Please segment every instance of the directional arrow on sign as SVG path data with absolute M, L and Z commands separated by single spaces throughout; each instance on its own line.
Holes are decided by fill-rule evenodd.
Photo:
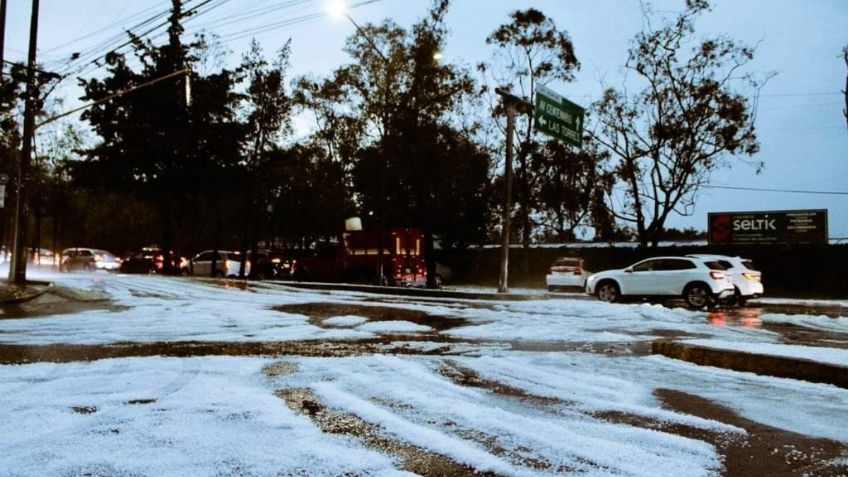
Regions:
M 534 112 L 536 127 L 538 131 L 572 145 L 580 147 L 582 138 L 584 109 L 578 105 L 568 100 L 557 93 L 541 86 L 537 90 Z

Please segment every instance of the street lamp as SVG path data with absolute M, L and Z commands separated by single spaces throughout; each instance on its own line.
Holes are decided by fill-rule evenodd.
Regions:
M 327 3 L 326 8 L 327 13 L 334 19 L 338 19 L 343 16 L 347 16 L 347 6 L 345 0 L 332 0 Z
M 385 138 L 381 143 L 383 162 L 379 172 L 379 192 L 380 212 L 378 234 L 378 262 L 377 279 L 379 285 L 383 285 L 384 275 L 385 224 L 385 175 L 386 161 L 384 144 Z M 372 39 L 356 22 L 347 12 L 347 5 L 345 0 L 330 0 L 326 5 L 326 10 L 331 17 L 337 19 L 343 17 L 347 18 L 355 28 L 358 34 L 362 36 L 368 43 L 371 48 L 381 59 L 387 68 L 389 64 L 388 59 L 377 46 Z M 386 87 L 384 84 L 384 98 Z
M 379 171 L 379 209 L 380 211 L 378 237 L 378 279 L 380 284 L 383 284 L 384 272 L 384 245 L 386 229 L 385 219 L 386 215 L 385 178 L 385 170 L 387 166 L 387 160 L 385 150 L 385 138 L 381 143 L 383 163 Z M 377 46 L 373 39 L 357 23 L 348 13 L 347 5 L 345 0 L 330 0 L 326 5 L 326 11 L 333 18 L 337 19 L 343 17 L 347 18 L 355 28 L 358 34 L 366 40 L 370 47 L 381 59 L 387 71 L 390 65 L 389 60 Z M 436 49 L 432 54 L 433 61 L 437 62 L 443 58 L 443 54 Z M 387 95 L 388 85 L 384 82 L 383 90 L 384 102 Z
M 384 62 L 388 63 L 388 60 L 376 45 L 368 34 L 364 32 L 364 31 L 349 14 L 346 1 L 344 0 L 331 0 L 326 4 L 325 8 L 330 17 L 336 19 L 344 17 L 348 19 L 356 29 L 357 33 L 363 37 L 368 42 L 370 46 Z

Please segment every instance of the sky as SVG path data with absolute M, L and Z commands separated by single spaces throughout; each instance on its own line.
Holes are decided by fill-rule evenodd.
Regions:
M 731 158 L 732 167 L 713 173 L 712 184 L 720 186 L 848 193 L 848 128 L 841 111 L 845 106 L 843 94 L 848 70 L 840 52 L 848 43 L 848 1 L 842 0 L 713 0 L 713 9 L 697 21 L 697 36 L 725 35 L 757 48 L 747 71 L 776 74 L 761 92 L 756 126 L 761 148 L 754 160 L 765 162 L 765 169 L 757 175 L 755 167 Z M 490 59 L 493 51 L 484 39 L 516 9 L 537 8 L 553 19 L 559 29 L 568 31 L 582 66 L 573 83 L 548 85 L 579 105 L 588 106 L 599 98 L 605 86 L 622 85 L 623 66 L 631 39 L 644 26 L 639 0 L 599 0 L 591 2 L 571 0 L 454 0 L 446 22 L 452 31 L 444 52 L 445 60 L 469 66 Z M 350 60 L 342 50 L 346 37 L 354 33 L 354 27 L 345 20 L 324 16 L 324 0 L 212 0 L 214 9 L 185 23 L 188 34 L 203 28 L 221 35 L 231 63 L 237 62 L 253 36 L 270 52 L 292 38 L 292 76 L 308 74 L 321 77 Z M 47 68 L 61 69 L 72 52 L 105 52 L 99 44 L 168 7 L 169 0 L 41 0 L 39 59 Z M 673 216 L 666 225 L 705 230 L 708 212 L 803 209 L 828 209 L 830 238 L 848 238 L 848 195 L 704 189 L 700 192 L 692 216 Z M 352 9 L 350 15 L 361 24 L 390 18 L 401 26 L 409 26 L 426 13 L 431 0 L 381 0 Z M 8 60 L 23 60 L 26 55 L 29 20 L 29 1 L 9 1 L 5 55 Z M 650 3 L 657 14 L 681 11 L 684 0 L 657 0 Z M 56 93 L 73 106 L 80 91 L 69 80 Z M 188 0 L 189 7 L 203 0 Z

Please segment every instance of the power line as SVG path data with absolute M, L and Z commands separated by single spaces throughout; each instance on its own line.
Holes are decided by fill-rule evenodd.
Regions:
M 157 8 L 157 7 L 161 8 L 161 6 L 154 5 L 128 16 L 106 25 L 98 29 L 92 31 L 82 36 L 63 42 L 63 44 L 47 49 L 41 51 L 40 54 L 49 53 L 79 42 L 114 28 L 125 24 Z M 137 28 L 137 26 L 130 27 L 130 29 Z
M 232 32 L 221 36 L 222 40 L 233 41 L 252 36 L 312 21 L 327 15 L 326 11 L 320 11 L 282 20 L 272 23 L 244 29 L 244 30 Z M 363 0 L 349 5 L 349 8 L 353 9 L 382 1 L 383 0 Z
M 844 93 L 840 92 L 819 92 L 817 93 L 790 93 L 768 94 L 760 94 L 759 97 L 792 97 L 815 96 L 820 96 L 841 95 Z
M 729 186 L 711 185 L 702 185 L 702 187 L 716 189 L 739 190 L 745 191 L 768 192 L 804 194 L 829 195 L 848 195 L 848 192 L 838 191 L 822 191 L 802 190 L 780 189 L 757 188 Z
M 45 70 L 38 67 L 30 67 L 26 64 L 22 62 L 9 61 L 4 59 L 2 63 L 12 66 L 17 66 L 25 70 L 31 69 L 41 74 L 49 76 L 54 76 L 59 77 L 58 73 Z
M 96 67 L 99 60 L 110 53 L 116 53 L 121 49 L 132 44 L 134 39 L 125 40 L 116 46 L 112 46 L 123 38 L 127 34 L 131 34 L 138 38 L 142 38 L 169 24 L 171 19 L 160 22 L 141 33 L 137 33 L 133 31 L 139 29 L 156 21 L 169 14 L 172 10 L 168 9 L 156 14 L 135 25 L 126 31 L 116 35 L 96 45 L 91 52 L 81 55 L 78 59 L 85 62 L 75 74 L 83 74 L 86 70 L 90 70 L 92 65 Z M 182 14 L 182 18 L 188 17 L 197 13 L 200 8 L 214 1 L 223 3 L 229 0 L 198 0 L 198 3 L 193 6 L 186 9 Z M 71 71 L 69 67 L 66 71 L 69 75 Z
M 821 130 L 838 129 L 842 129 L 846 127 L 843 125 L 841 126 L 819 126 L 799 127 L 777 128 L 773 128 L 757 129 L 758 132 L 777 131 L 787 131 L 810 130 Z

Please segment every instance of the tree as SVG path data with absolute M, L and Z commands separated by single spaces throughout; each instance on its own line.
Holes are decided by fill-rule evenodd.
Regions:
M 379 25 L 363 25 L 360 33 L 349 39 L 346 49 L 354 62 L 339 69 L 327 80 L 320 84 L 311 80 L 300 80 L 304 88 L 300 99 L 314 110 L 319 125 L 313 144 L 327 148 L 329 157 L 338 158 L 348 168 L 355 193 L 351 196 L 364 216 L 389 226 L 419 227 L 424 230 L 428 277 L 435 277 L 434 236 L 451 237 L 459 244 L 484 228 L 485 212 L 485 194 L 481 193 L 488 183 L 488 155 L 469 139 L 469 131 L 457 125 L 457 118 L 463 117 L 462 105 L 474 92 L 474 83 L 467 71 L 449 63 L 435 60 L 434 54 L 442 49 L 447 33 L 444 23 L 449 1 L 436 0 L 427 16 L 408 30 L 386 21 Z
M 538 85 L 556 81 L 570 82 L 574 79 L 573 73 L 580 66 L 574 51 L 573 45 L 566 31 L 557 30 L 554 21 L 538 10 L 531 8 L 526 10 L 516 10 L 511 15 L 511 22 L 500 25 L 486 40 L 487 44 L 493 44 L 499 48 L 493 64 L 480 64 L 479 69 L 484 73 L 491 73 L 499 86 L 512 90 L 533 101 Z M 532 121 L 528 118 L 520 118 L 517 122 L 516 133 L 518 191 L 516 201 L 520 207 L 519 217 L 522 233 L 522 243 L 528 248 L 532 234 L 531 209 L 533 184 L 528 169 L 527 156 L 536 146 Z M 498 110 L 498 114 L 502 117 L 505 112 Z
M 233 89 L 238 77 L 231 71 L 222 70 L 217 73 L 204 76 L 191 72 L 192 93 L 203 100 L 188 104 L 181 78 L 160 82 L 98 104 L 85 111 L 82 116 L 101 139 L 100 143 L 85 152 L 86 161 L 75 164 L 71 171 L 77 183 L 91 188 L 118 192 L 154 204 L 159 213 L 162 249 L 179 251 L 183 237 L 182 228 L 197 215 L 189 213 L 189 204 L 201 195 L 207 194 L 220 183 L 221 171 L 226 171 L 239 161 L 242 132 L 234 114 L 238 98 Z M 98 100 L 190 66 L 197 61 L 194 54 L 203 43 L 184 45 L 180 38 L 182 27 L 181 0 L 173 0 L 167 43 L 157 46 L 132 36 L 133 54 L 141 66 L 138 71 L 132 70 L 123 54 L 110 53 L 105 58 L 108 73 L 105 77 L 81 80 L 85 93 L 84 100 Z
M 247 256 L 245 241 L 249 238 L 252 262 L 256 263 L 257 244 L 261 218 L 271 199 L 268 193 L 269 189 L 261 186 L 259 171 L 268 146 L 274 144 L 280 134 L 290 129 L 290 114 L 292 107 L 292 99 L 285 89 L 285 74 L 289 65 L 290 47 L 290 39 L 278 51 L 276 61 L 272 65 L 264 58 L 260 45 L 254 39 L 251 43 L 249 52 L 243 58 L 241 69 L 246 73 L 248 84 L 244 98 L 246 102 L 247 115 L 245 119 L 245 137 L 248 174 L 251 180 L 244 188 L 246 209 L 243 220 L 251 222 L 250 232 L 244 236 L 239 276 L 243 278 L 245 274 L 245 263 Z
M 344 171 L 341 163 L 328 157 L 324 149 L 312 143 L 294 145 L 287 149 L 274 149 L 268 153 L 267 160 L 262 163 L 260 186 L 271 191 L 272 198 L 269 203 L 272 207 L 269 213 L 274 237 L 284 237 L 288 239 L 286 245 L 304 248 L 310 243 L 326 237 L 335 237 L 343 220 L 351 215 L 353 210 L 348 188 L 344 185 Z
M 21 139 L 20 127 L 16 114 L 22 95 L 23 87 L 25 83 L 26 69 L 21 65 L 12 65 L 8 72 L 0 75 L 0 173 L 4 173 L 9 177 L 15 177 L 15 173 L 19 154 Z M 5 246 L 7 237 L 7 225 L 11 219 L 6 217 L 7 213 L 2 215 L 4 219 L 0 224 L 0 244 Z M 7 186 L 6 191 L 13 189 L 11 186 Z M 11 202 L 7 200 L 7 205 Z
M 602 171 L 603 163 L 608 157 L 608 153 L 589 148 L 582 150 L 577 150 L 556 140 L 549 140 L 540 148 L 535 148 L 530 152 L 528 174 L 532 176 L 532 183 L 538 185 L 531 195 L 534 199 L 530 206 L 538 220 L 534 225 L 544 226 L 544 235 L 556 241 L 571 241 L 577 238 L 575 230 L 579 227 L 588 227 L 592 225 L 592 220 L 599 221 L 601 214 L 607 213 L 607 209 L 593 200 L 597 195 L 596 190 L 602 194 L 610 189 L 612 181 L 611 175 Z
M 643 88 L 632 96 L 626 88 L 606 90 L 602 98 L 594 107 L 597 114 L 597 129 L 592 137 L 612 155 L 612 171 L 624 187 L 623 206 L 614 207 L 617 218 L 634 224 L 641 246 L 655 245 L 670 213 L 691 214 L 698 189 L 709 180 L 712 171 L 729 165 L 728 156 L 752 156 L 759 150 L 754 125 L 756 102 L 735 91 L 735 87 L 746 87 L 758 92 L 763 82 L 753 75 L 739 71 L 753 58 L 754 51 L 725 37 L 710 38 L 698 41 L 694 39 L 694 19 L 710 8 L 707 0 L 688 0 L 685 11 L 656 31 L 647 30 L 637 35 L 629 51 L 626 68 L 635 73 Z M 622 197 L 612 196 L 611 205 Z

